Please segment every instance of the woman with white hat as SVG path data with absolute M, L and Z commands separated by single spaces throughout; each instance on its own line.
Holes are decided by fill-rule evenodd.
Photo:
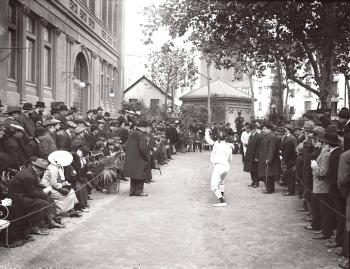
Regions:
M 71 164 L 73 160 L 72 154 L 66 151 L 59 150 L 54 152 L 49 155 L 48 159 L 50 163 L 40 183 L 46 187 L 53 187 L 50 195 L 55 201 L 59 214 L 68 213 L 72 217 L 81 217 L 81 215 L 74 210 L 74 205 L 78 203 L 76 195 L 69 182 L 65 180 L 64 171 L 63 167 L 67 166 Z

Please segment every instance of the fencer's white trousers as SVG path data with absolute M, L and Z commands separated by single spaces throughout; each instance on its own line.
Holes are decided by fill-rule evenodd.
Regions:
M 221 191 L 222 192 L 224 192 L 224 180 L 226 176 L 228 173 L 230 167 L 229 165 L 219 164 L 215 164 L 212 172 L 211 181 L 211 189 L 219 199 L 222 197 Z

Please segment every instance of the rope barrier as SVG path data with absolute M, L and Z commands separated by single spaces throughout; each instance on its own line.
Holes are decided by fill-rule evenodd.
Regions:
M 55 201 L 54 203 L 51 203 L 46 206 L 45 206 L 40 209 L 29 213 L 25 215 L 10 221 L 10 223 L 13 223 L 17 221 L 25 218 L 29 216 L 33 215 L 46 209 L 54 205 L 58 202 L 63 200 L 67 198 L 67 197 L 72 195 L 84 188 L 86 186 L 91 182 L 97 178 L 102 174 L 102 172 L 90 180 L 87 181 L 84 185 L 77 189 L 60 199 Z
M 317 200 L 326 206 L 330 209 L 335 213 L 336 213 L 341 216 L 344 220 L 350 221 L 350 215 L 348 219 L 345 215 L 341 213 L 333 207 L 327 203 L 323 201 L 313 193 L 313 191 L 305 185 L 299 177 L 299 176 L 295 174 L 295 175 L 297 179 L 306 190 L 310 192 L 313 197 L 317 198 Z

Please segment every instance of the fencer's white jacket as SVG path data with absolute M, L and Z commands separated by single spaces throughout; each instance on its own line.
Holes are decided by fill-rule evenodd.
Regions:
M 213 146 L 213 149 L 210 158 L 211 163 L 215 165 L 216 164 L 220 164 L 229 166 L 229 164 L 232 159 L 232 146 L 225 142 L 226 141 L 220 141 L 222 142 L 212 140 L 210 136 L 210 129 L 206 129 L 205 134 L 205 139 L 208 144 Z

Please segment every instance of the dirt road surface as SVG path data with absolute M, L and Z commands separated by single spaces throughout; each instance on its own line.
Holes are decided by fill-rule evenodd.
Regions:
M 228 204 L 227 208 L 215 208 L 211 205 L 217 202 L 210 190 L 210 180 L 211 166 L 209 162 L 209 152 L 197 153 L 176 154 L 173 161 L 162 167 L 162 177 L 157 170 L 152 171 L 156 182 L 145 186 L 145 191 L 150 197 L 128 197 L 129 182 L 122 182 L 119 196 L 94 193 L 91 203 L 91 212 L 85 213 L 83 217 L 78 219 L 64 219 L 68 228 L 59 230 L 50 230 L 50 236 L 35 236 L 36 241 L 15 249 L 0 248 L 0 268 L 141 268 L 183 268 L 187 269 L 206 268 L 227 268 L 231 269 L 250 268 L 291 268 L 295 269 L 326 268 L 337 268 L 337 257 L 324 246 L 326 242 L 313 240 L 312 233 L 303 229 L 305 223 L 302 219 L 303 215 L 296 210 L 300 205 L 300 201 L 295 197 L 282 197 L 278 187 L 276 193 L 269 195 L 261 194 L 263 187 L 252 189 L 246 186 L 250 182 L 248 174 L 243 172 L 240 155 L 234 155 L 230 172 L 227 178 L 225 195 Z

